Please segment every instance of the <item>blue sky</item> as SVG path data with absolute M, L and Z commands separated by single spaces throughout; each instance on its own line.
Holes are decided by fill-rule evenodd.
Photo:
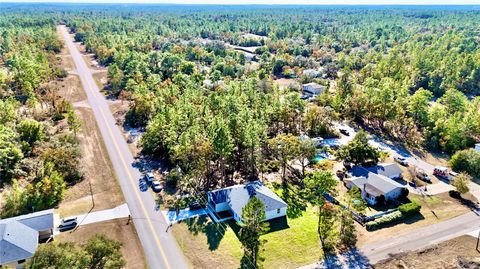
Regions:
M 293 0 L 295 1 L 289 0 L 0 0 L 0 2 L 63 2 L 86 3 L 163 3 L 190 4 L 294 4 L 301 5 L 299 4 L 324 5 L 399 5 L 454 5 L 471 5 L 473 4 L 480 5 L 480 0 L 382 0 L 378 1 L 372 0 Z

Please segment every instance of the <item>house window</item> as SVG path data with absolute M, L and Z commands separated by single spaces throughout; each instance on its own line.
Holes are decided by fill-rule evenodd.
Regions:
M 280 214 L 280 208 L 277 209 L 277 214 Z

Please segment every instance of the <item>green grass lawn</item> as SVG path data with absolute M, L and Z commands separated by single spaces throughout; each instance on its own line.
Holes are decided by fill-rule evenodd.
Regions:
M 195 268 L 238 268 L 243 254 L 243 250 L 236 234 L 239 228 L 233 222 L 221 226 L 213 223 L 208 219 L 204 217 L 174 225 L 173 231 L 180 246 Z M 265 259 L 263 264 L 265 268 L 294 268 L 315 262 L 321 257 L 321 251 L 318 238 L 317 230 L 317 218 L 313 208 L 309 208 L 301 214 L 296 213 L 294 218 L 279 219 L 271 222 L 270 232 L 261 237 L 267 241 L 264 246 L 264 250 L 262 255 Z
M 322 254 L 317 232 L 317 217 L 313 208 L 308 208 L 302 215 L 296 218 L 287 218 L 288 228 L 271 232 L 261 237 L 267 240 L 264 246 L 265 250 L 263 254 L 265 258 L 264 264 L 266 268 L 294 268 L 318 261 Z M 271 226 L 275 229 L 275 221 Z

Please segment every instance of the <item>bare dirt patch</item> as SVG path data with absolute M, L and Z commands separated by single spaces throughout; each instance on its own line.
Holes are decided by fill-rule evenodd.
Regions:
M 289 84 L 297 83 L 295 79 L 279 78 L 281 79 L 276 79 L 275 78 L 274 83 L 279 86 L 278 87 L 282 89 L 285 88 L 287 88 L 291 85 Z
M 75 108 L 81 119 L 82 123 L 81 131 L 78 135 L 82 152 L 82 169 L 84 173 L 84 180 L 69 188 L 64 199 L 60 205 L 60 214 L 63 216 L 85 213 L 91 210 L 95 211 L 112 208 L 124 202 L 124 199 L 116 178 L 100 133 L 97 127 L 93 113 L 90 108 L 80 107 Z
M 96 234 L 103 234 L 110 238 L 120 241 L 122 244 L 122 251 L 126 264 L 125 268 L 130 268 L 134 269 L 141 268 L 147 268 L 142 249 L 142 247 L 138 239 L 134 226 L 132 222 L 128 223 L 128 218 L 125 218 L 102 222 L 81 226 L 72 231 L 63 233 L 54 238 L 60 242 L 74 242 L 77 244 L 81 244 L 85 242 L 90 238 Z
M 83 91 L 81 83 L 79 77 L 76 75 L 69 75 L 65 78 L 51 83 L 58 89 L 58 94 L 62 97 L 73 103 L 78 102 L 87 99 L 85 91 Z
M 108 80 L 107 81 L 108 74 L 106 70 L 98 70 L 94 72 L 93 75 L 92 75 L 96 83 L 100 90 L 104 89 L 105 85 L 107 84 Z
M 116 178 L 99 130 L 93 113 L 87 101 L 86 94 L 77 75 L 70 74 L 64 79 L 54 82 L 60 96 L 66 99 L 72 103 L 77 114 L 81 121 L 81 131 L 77 134 L 82 155 L 81 165 L 84 178 L 82 181 L 67 189 L 65 196 L 59 207 L 59 212 L 62 217 L 106 209 L 109 209 L 124 203 L 124 199 Z M 65 69 L 70 68 L 75 69 L 74 64 L 65 46 L 60 53 L 61 59 L 60 65 Z
M 422 250 L 394 255 L 388 260 L 381 262 L 373 267 L 377 269 L 408 269 L 412 268 L 419 269 L 442 268 L 462 268 L 467 269 L 480 268 L 480 254 L 476 249 L 476 238 L 466 235 L 464 236 L 458 237 L 430 247 Z

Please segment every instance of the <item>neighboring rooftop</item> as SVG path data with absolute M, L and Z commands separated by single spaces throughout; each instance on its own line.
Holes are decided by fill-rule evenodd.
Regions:
M 350 179 L 353 184 L 362 189 L 364 188 L 364 184 L 366 188 L 369 184 L 370 189 L 374 188 L 379 191 L 383 194 L 387 193 L 397 188 L 403 188 L 403 186 L 395 181 L 390 179 L 385 176 L 376 174 L 364 168 L 359 166 L 355 166 L 350 170 L 350 174 L 355 178 Z
M 308 86 L 313 88 L 316 89 L 323 89 L 326 87 L 314 82 L 310 82 L 310 83 L 303 84 L 304 87 L 308 87 Z
M 395 176 L 400 175 L 402 172 L 402 168 L 401 170 L 400 166 L 395 163 L 381 163 L 377 165 L 372 167 L 367 168 L 369 171 L 377 174 L 385 176 L 391 178 Z

